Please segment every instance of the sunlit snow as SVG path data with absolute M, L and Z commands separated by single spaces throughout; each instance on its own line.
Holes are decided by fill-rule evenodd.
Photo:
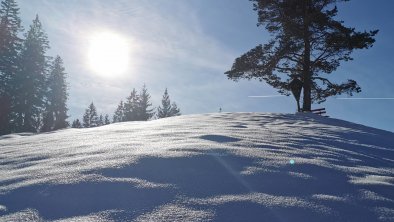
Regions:
M 309 114 L 219 113 L 183 116 L 144 122 L 128 122 L 87 129 L 68 129 L 44 134 L 14 134 L 0 137 L 0 221 L 293 221 L 394 221 L 394 133 L 367 127 L 343 121 Z

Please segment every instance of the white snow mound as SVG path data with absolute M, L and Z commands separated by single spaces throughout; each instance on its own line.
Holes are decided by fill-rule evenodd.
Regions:
M 15 134 L 0 137 L 0 221 L 273 221 L 356 221 L 394 221 L 394 133 L 339 120 L 313 115 L 295 114 L 245 113 L 219 113 L 175 117 L 145 122 L 128 122 L 87 129 L 68 129 L 55 132 L 38 134 Z

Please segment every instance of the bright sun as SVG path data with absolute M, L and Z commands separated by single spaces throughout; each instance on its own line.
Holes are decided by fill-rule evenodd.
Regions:
M 102 32 L 94 35 L 90 38 L 90 42 L 88 52 L 88 62 L 90 67 L 95 73 L 106 77 L 110 77 L 123 74 L 128 70 L 129 63 L 130 57 L 130 48 L 128 40 L 120 35 L 114 33 L 108 32 Z

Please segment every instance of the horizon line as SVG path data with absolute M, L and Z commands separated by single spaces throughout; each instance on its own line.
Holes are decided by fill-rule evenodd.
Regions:
M 247 96 L 250 98 L 264 98 L 279 97 L 285 97 L 285 95 L 267 95 L 265 96 Z
M 335 99 L 342 100 L 394 100 L 394 97 L 360 97 L 356 98 L 337 98 Z

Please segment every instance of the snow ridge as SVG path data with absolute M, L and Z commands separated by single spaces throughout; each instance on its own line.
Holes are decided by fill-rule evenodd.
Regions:
M 219 113 L 175 117 L 146 122 L 128 122 L 87 129 L 70 129 L 40 134 L 16 134 L 0 137 L 0 221 L 262 221 L 371 221 L 394 221 L 394 133 L 368 127 L 340 120 L 304 114 L 242 113 Z

